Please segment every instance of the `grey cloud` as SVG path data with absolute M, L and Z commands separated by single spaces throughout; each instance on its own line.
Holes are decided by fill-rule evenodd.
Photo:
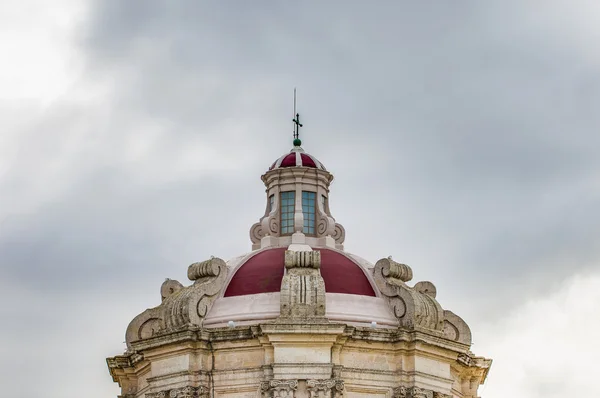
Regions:
M 394 249 L 432 280 L 440 279 L 449 289 L 466 282 L 478 293 L 493 291 L 517 301 L 576 270 L 590 265 L 600 257 L 591 237 L 598 234 L 597 193 L 577 188 L 596 173 L 600 165 L 594 152 L 600 141 L 594 131 L 600 120 L 593 104 L 600 103 L 600 81 L 594 59 L 575 42 L 582 37 L 568 33 L 552 13 L 561 6 L 553 3 L 541 18 L 533 3 L 519 2 L 485 5 L 396 4 L 383 6 L 294 5 L 211 6 L 178 2 L 168 7 L 156 2 L 148 4 L 101 2 L 87 40 L 90 59 L 97 60 L 99 68 L 131 78 L 118 92 L 129 108 L 170 119 L 179 131 L 211 132 L 223 120 L 234 117 L 247 128 L 219 134 L 223 142 L 234 139 L 248 146 L 252 155 L 263 143 L 283 134 L 291 104 L 287 100 L 291 86 L 300 85 L 300 102 L 305 122 L 305 146 L 338 175 L 331 205 L 339 198 L 336 217 L 348 227 L 349 248 L 373 260 Z M 514 297 L 510 282 L 517 273 L 537 287 Z M 374 201 L 385 204 L 372 217 L 356 217 L 356 211 Z M 592 195 L 571 218 L 561 217 L 577 199 L 577 195 Z M 497 302 L 490 298 L 475 311 L 479 317 Z M 376 243 L 370 238 L 374 233 L 388 236 Z M 572 198 L 552 200 L 573 190 Z M 568 266 L 555 258 L 568 259 Z

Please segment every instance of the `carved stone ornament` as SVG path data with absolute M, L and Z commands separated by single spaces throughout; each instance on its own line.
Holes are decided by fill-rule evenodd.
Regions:
M 322 380 L 307 380 L 307 387 L 309 394 L 309 398 L 340 398 L 344 396 L 344 381 L 340 379 L 326 379 Z
M 470 346 L 472 342 L 472 335 L 469 327 L 464 320 L 452 312 L 453 311 L 446 310 L 444 312 L 444 323 L 443 332 L 445 337 L 451 340 L 453 340 Z
M 278 196 L 278 193 L 273 195 L 277 198 L 273 201 L 273 206 L 271 209 L 269 200 L 267 201 L 267 205 L 264 216 L 260 218 L 259 222 L 253 224 L 249 231 L 252 244 L 259 244 L 262 238 L 266 236 L 279 236 L 280 234 L 279 222 L 280 218 L 280 209 Z
M 187 387 L 171 389 L 153 393 L 145 394 L 146 398 L 209 398 L 209 389 L 204 386 L 195 387 L 187 386 Z
M 443 310 L 440 305 L 431 294 L 422 293 L 408 286 L 404 283 L 412 278 L 412 271 L 409 266 L 395 262 L 390 258 L 385 258 L 380 260 L 375 264 L 374 273 L 374 278 L 378 288 L 387 299 L 392 311 L 403 327 L 411 329 L 417 326 L 433 330 L 443 330 L 444 318 Z M 434 289 L 432 284 L 427 287 L 431 290 Z
M 145 311 L 132 320 L 127 329 L 126 336 L 126 341 L 128 348 L 133 341 L 146 339 L 168 330 L 174 330 L 189 325 L 201 327 L 204 319 L 225 284 L 228 271 L 226 264 L 222 259 L 215 258 L 188 266 L 188 278 L 194 282 L 193 286 L 183 287 L 179 282 L 169 279 L 162 284 L 161 291 L 162 304 L 157 307 Z
M 402 386 L 394 388 L 392 397 L 395 398 L 451 398 L 453 396 L 430 390 L 417 387 L 409 387 Z
M 271 380 L 269 381 L 265 381 L 261 383 L 261 393 L 263 398 L 294 398 L 298 385 L 298 380 Z
M 302 319 L 311 318 L 323 318 L 325 315 L 325 286 L 324 281 L 320 273 L 320 251 L 304 251 L 300 252 L 290 251 L 285 251 L 285 264 L 286 272 L 282 280 L 280 298 L 280 318 L 298 318 Z

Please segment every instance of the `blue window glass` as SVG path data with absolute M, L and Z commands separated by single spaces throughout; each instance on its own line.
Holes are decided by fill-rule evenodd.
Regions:
M 315 235 L 315 212 L 316 196 L 315 192 L 302 191 L 302 204 L 304 220 L 303 233 L 311 235 Z
M 281 234 L 290 234 L 294 232 L 294 222 L 295 200 L 295 193 L 293 190 L 288 192 L 281 192 L 280 200 L 281 214 Z

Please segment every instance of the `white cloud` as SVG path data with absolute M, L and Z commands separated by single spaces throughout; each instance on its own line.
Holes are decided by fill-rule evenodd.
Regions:
M 73 47 L 72 35 L 84 16 L 86 2 L 73 0 L 61 0 L 50 2 L 39 0 L 26 0 L 17 2 L 4 1 L 0 5 L 0 46 L 4 62 L 0 65 L 0 99 L 40 99 L 47 103 L 63 93 L 77 77 L 77 71 L 81 65 Z
M 600 387 L 595 377 L 600 349 L 597 339 L 600 328 L 600 273 L 589 275 L 575 275 L 549 296 L 528 301 L 513 311 L 505 318 L 488 326 L 475 335 L 475 352 L 483 352 L 494 360 L 487 383 L 480 388 L 480 395 L 485 398 L 547 398 L 573 396 L 600 396 Z

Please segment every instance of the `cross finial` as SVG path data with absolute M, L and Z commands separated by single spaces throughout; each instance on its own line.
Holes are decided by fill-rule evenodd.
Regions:
M 294 135 L 293 133 L 294 140 L 293 142 L 294 146 L 299 146 L 301 145 L 301 141 L 299 138 L 299 128 L 303 126 L 300 122 L 299 115 L 300 114 L 296 112 L 296 88 L 294 88 L 294 112 L 295 118 L 293 118 L 294 128 Z
M 298 113 L 296 113 L 295 117 L 293 120 L 295 127 L 294 138 L 297 139 L 299 138 L 299 127 L 301 127 L 303 126 L 300 122 Z

